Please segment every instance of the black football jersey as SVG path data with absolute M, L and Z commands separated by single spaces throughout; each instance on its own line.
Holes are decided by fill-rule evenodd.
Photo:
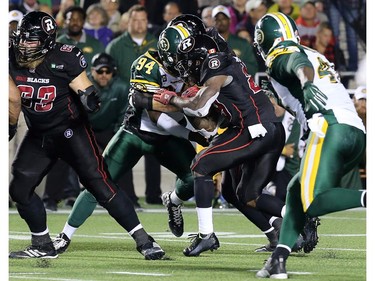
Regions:
M 71 81 L 84 71 L 87 66 L 85 59 L 80 49 L 71 45 L 56 43 L 55 48 L 49 51 L 40 65 L 34 69 L 20 68 L 15 59 L 12 46 L 9 51 L 9 72 L 21 93 L 22 105 L 22 110 L 24 114 L 27 125 L 34 133 L 45 134 L 54 134 L 63 131 L 83 114 L 85 114 L 78 95 L 70 89 L 69 85 Z
M 256 84 L 251 75 L 247 73 L 246 67 L 242 61 L 236 57 L 222 52 L 209 55 L 202 64 L 201 73 L 200 85 L 203 85 L 209 78 L 220 75 L 231 76 L 232 80 L 229 84 L 221 88 L 220 93 L 213 105 L 220 113 L 224 117 L 226 126 L 230 126 L 245 127 L 265 122 L 279 122 L 275 114 L 273 105 L 262 89 Z

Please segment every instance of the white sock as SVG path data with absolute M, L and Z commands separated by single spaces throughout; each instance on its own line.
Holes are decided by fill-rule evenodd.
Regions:
M 48 226 L 45 231 L 37 233 L 35 233 L 31 232 L 32 235 L 38 236 L 42 236 L 49 233 L 49 231 Z
M 71 239 L 75 232 L 78 228 L 73 227 L 71 226 L 66 222 L 62 232 L 65 233 L 66 236 L 70 239 Z
M 181 205 L 183 202 L 177 195 L 175 191 L 174 189 L 170 195 L 170 198 L 171 202 L 175 205 Z
M 197 215 L 198 215 L 198 219 L 199 233 L 204 234 L 209 234 L 213 232 L 213 220 L 212 207 L 206 208 L 202 208 L 196 207 Z
M 129 232 L 130 237 L 131 236 L 138 230 L 143 228 L 144 227 L 140 224 L 139 224 L 135 227 L 130 231 Z
M 274 221 L 280 217 L 273 216 L 269 219 L 269 223 L 272 227 Z
M 281 217 L 283 218 L 285 215 L 286 209 L 286 205 L 284 205 L 281 211 Z
M 271 227 L 271 228 L 263 232 L 265 234 L 266 234 L 274 230 L 274 227 Z

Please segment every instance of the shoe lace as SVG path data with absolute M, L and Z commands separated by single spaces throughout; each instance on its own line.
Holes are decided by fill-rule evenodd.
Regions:
M 171 210 L 172 218 L 173 222 L 177 225 L 181 225 L 182 223 L 181 209 L 181 205 L 175 205 L 171 204 L 170 208 Z
M 190 239 L 190 242 L 193 243 L 194 243 L 198 240 L 199 241 L 201 239 L 199 235 L 199 233 L 197 234 L 188 234 L 188 239 Z
M 65 247 L 68 243 L 69 241 L 66 240 L 62 237 L 56 237 L 53 244 L 54 244 L 55 247 Z

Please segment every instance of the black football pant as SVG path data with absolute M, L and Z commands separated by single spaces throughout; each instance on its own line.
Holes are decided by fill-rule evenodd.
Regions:
M 17 151 L 12 167 L 12 178 L 9 189 L 11 198 L 16 204 L 20 216 L 25 220 L 29 227 L 31 232 L 36 233 L 45 231 L 47 227 L 46 220 L 46 213 L 41 199 L 36 195 L 34 191 L 44 177 L 59 158 L 67 162 L 76 172 L 81 182 L 95 197 L 98 202 L 106 208 L 111 215 L 122 226 L 128 231 L 132 230 L 136 226 L 140 223 L 136 213 L 130 200 L 123 191 L 117 188 L 110 177 L 105 164 L 95 140 L 93 133 L 89 125 L 77 124 L 63 132 L 55 135 L 47 136 L 36 135 L 29 131 L 26 134 Z M 65 133 L 69 130 L 69 134 Z

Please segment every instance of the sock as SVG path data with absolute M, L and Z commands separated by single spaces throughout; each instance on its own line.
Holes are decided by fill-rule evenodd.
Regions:
M 361 205 L 364 207 L 366 207 L 367 201 L 366 203 L 367 191 L 363 191 L 362 193 L 361 200 Z
M 177 205 L 181 205 L 183 202 L 177 195 L 175 191 L 175 189 L 170 195 L 170 199 L 172 203 L 172 204 Z
M 291 250 L 288 246 L 279 244 L 276 248 L 274 252 L 272 254 L 272 258 L 276 258 L 283 257 L 285 262 L 287 258 L 288 258 L 291 252 Z
M 198 216 L 199 233 L 204 234 L 209 234 L 213 232 L 213 222 L 212 211 L 212 207 L 208 208 L 201 208 L 197 207 L 196 209 Z
M 48 227 L 45 231 L 38 233 L 32 233 L 31 242 L 33 246 L 39 246 L 44 245 L 48 243 L 52 243 L 52 241 L 50 237 Z
M 146 244 L 148 241 L 149 243 L 149 236 L 143 228 L 141 228 L 137 230 L 132 234 L 131 235 L 134 240 L 135 240 L 137 247 Z M 130 232 L 129 233 L 130 235 Z
M 69 239 L 72 239 L 72 235 L 73 236 L 75 232 L 78 228 L 74 227 L 69 225 L 68 222 L 66 222 L 64 227 L 62 231 Z

